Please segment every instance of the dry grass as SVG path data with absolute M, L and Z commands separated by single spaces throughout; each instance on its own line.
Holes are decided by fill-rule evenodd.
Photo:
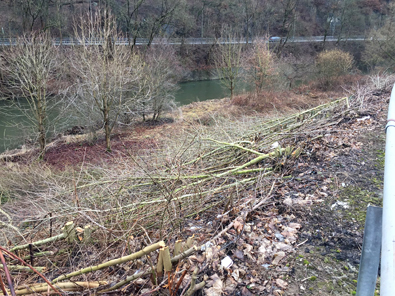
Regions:
M 6 212 L 12 213 L 12 225 L 19 227 L 26 225 L 27 229 L 34 228 L 34 235 L 29 234 L 24 236 L 24 241 L 31 241 L 48 235 L 48 226 L 51 214 L 56 223 L 52 223 L 53 232 L 59 231 L 63 224 L 71 219 L 82 225 L 91 224 L 95 226 L 97 242 L 106 245 L 113 241 L 125 241 L 128 237 L 143 232 L 141 227 L 152 232 L 152 239 L 179 236 L 187 218 L 210 209 L 217 213 L 229 202 L 238 203 L 241 196 L 238 191 L 265 189 L 256 185 L 257 180 L 272 170 L 272 160 L 251 166 L 240 167 L 259 156 L 270 152 L 270 145 L 276 141 L 282 141 L 284 136 L 275 134 L 268 137 L 264 137 L 280 128 L 284 131 L 298 129 L 305 125 L 312 114 L 322 112 L 320 108 L 306 114 L 306 121 L 298 123 L 298 114 L 287 119 L 262 122 L 262 116 L 250 116 L 236 120 L 230 117 L 212 115 L 212 124 L 208 126 L 194 124 L 176 133 L 178 140 L 174 141 L 174 134 L 169 134 L 158 147 L 139 155 L 126 155 L 105 166 L 86 164 L 63 171 L 54 171 L 44 163 L 37 163 L 25 166 L 6 162 L 7 170 L 2 170 L 0 188 L 8 201 L 3 208 Z M 8 228 L 6 236 L 8 241 L 14 236 L 13 243 L 21 242 L 17 234 L 11 235 Z M 232 170 L 238 171 L 252 169 L 257 171 L 234 175 Z
M 184 238 L 190 234 L 187 230 L 196 217 L 205 217 L 204 221 L 210 221 L 232 209 L 242 208 L 248 200 L 261 201 L 258 197 L 267 195 L 276 182 L 291 172 L 297 152 L 323 131 L 326 126 L 339 122 L 348 111 L 345 99 L 333 104 L 319 105 L 322 101 L 328 101 L 330 97 L 319 98 L 320 93 L 301 88 L 297 92 L 265 93 L 260 97 L 239 96 L 232 101 L 228 99 L 201 103 L 197 109 L 189 106 L 183 108 L 182 116 L 173 124 L 155 127 L 135 136 L 142 140 L 149 138 L 156 139 L 156 145 L 140 151 L 126 151 L 104 163 L 88 163 L 84 161 L 60 171 L 42 162 L 31 163 L 27 166 L 19 163 L 7 162 L 1 164 L 4 169 L 0 170 L 0 189 L 2 205 L 1 245 L 12 245 L 34 241 L 60 233 L 65 222 L 73 220 L 76 225 L 82 227 L 89 224 L 94 228 L 93 243 L 88 245 L 78 244 L 70 247 L 63 242 L 52 243 L 41 250 L 63 250 L 53 257 L 40 259 L 39 263 L 48 267 L 47 277 L 51 277 L 136 251 L 156 240 L 165 239 L 171 244 L 178 238 Z M 79 278 L 85 280 L 101 280 L 115 276 L 108 270 Z M 127 269 L 138 269 L 149 264 L 145 260 L 128 265 Z M 20 275 L 18 280 L 25 283 L 35 281 L 35 277 Z M 306 106 L 317 106 L 306 112 L 299 111 Z M 277 141 L 282 148 L 270 148 Z M 354 99 L 351 103 L 358 108 L 359 101 Z M 248 110 L 249 115 L 241 116 L 242 110 Z M 256 110 L 267 111 L 264 115 Z
M 232 104 L 238 106 L 243 107 L 246 111 L 248 110 L 263 113 L 270 113 L 274 111 L 280 112 L 284 114 L 291 112 L 296 112 L 297 110 L 306 109 L 321 104 L 330 100 L 328 93 L 312 91 L 308 88 L 299 88 L 292 91 L 263 91 L 258 94 L 252 93 L 235 97 L 232 101 Z

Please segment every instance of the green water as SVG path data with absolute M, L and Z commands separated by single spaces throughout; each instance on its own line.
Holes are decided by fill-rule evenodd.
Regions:
M 6 107 L 10 107 L 10 101 L 0 101 L 0 153 L 8 149 L 14 149 L 21 145 L 32 131 L 25 128 L 11 124 L 11 122 L 26 122 L 26 117 L 17 109 L 12 109 L 5 114 L 1 112 Z M 179 85 L 179 89 L 175 95 L 176 102 L 180 105 L 186 105 L 195 102 L 221 98 L 229 96 L 229 91 L 223 88 L 219 80 L 209 80 L 207 81 L 197 81 L 181 83 Z M 241 85 L 237 92 L 243 92 L 245 85 L 239 84 Z
M 219 80 L 211 80 L 209 81 L 197 81 L 181 83 L 179 85 L 179 89 L 175 95 L 175 100 L 181 105 L 185 105 L 189 104 L 193 102 L 209 100 L 222 98 L 228 95 L 226 90 L 222 86 Z

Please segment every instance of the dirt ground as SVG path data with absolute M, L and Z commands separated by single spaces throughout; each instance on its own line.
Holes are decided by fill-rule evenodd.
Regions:
M 289 263 L 293 268 L 289 275 L 290 285 L 285 295 L 351 295 L 355 294 L 362 246 L 364 223 L 366 211 L 368 205 L 382 206 L 382 195 L 383 183 L 385 134 L 384 130 L 386 114 L 383 110 L 371 110 L 370 116 L 365 125 L 354 120 L 344 123 L 339 129 L 351 128 L 359 147 L 354 149 L 350 148 L 348 144 L 343 142 L 336 149 L 338 154 L 324 161 L 319 160 L 311 165 L 309 171 L 300 173 L 314 178 L 316 188 L 328 188 L 329 192 L 323 195 L 323 200 L 321 204 L 312 206 L 310 211 L 298 213 L 298 222 L 303 225 L 300 234 L 298 244 L 304 243 L 297 250 L 296 257 L 291 259 Z M 385 97 L 378 98 L 378 100 L 386 101 Z M 347 138 L 348 142 L 353 138 Z

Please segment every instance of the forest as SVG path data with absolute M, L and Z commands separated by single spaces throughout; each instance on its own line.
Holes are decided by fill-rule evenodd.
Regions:
M 252 0 L 210 0 L 75 0 L 2 0 L 0 4 L 1 17 L 0 22 L 2 37 L 14 37 L 34 30 L 49 31 L 55 37 L 73 37 L 73 20 L 104 8 L 109 9 L 114 13 L 119 29 L 124 32 L 127 37 L 133 39 L 137 38 L 172 37 L 182 38 L 195 37 L 219 37 L 223 26 L 228 25 L 238 34 L 251 38 L 268 34 L 284 37 L 297 36 L 339 36 L 343 37 L 367 35 L 373 28 L 380 28 L 391 15 L 393 10 L 391 1 L 379 0 L 283 0 L 279 1 L 271 0 L 266 1 Z

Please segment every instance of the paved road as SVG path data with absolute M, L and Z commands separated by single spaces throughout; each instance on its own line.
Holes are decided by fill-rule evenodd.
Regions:
M 246 39 L 228 40 L 224 39 L 206 38 L 191 38 L 181 39 L 177 38 L 165 39 L 155 38 L 151 44 L 159 44 L 164 43 L 176 45 L 186 44 L 193 45 L 197 45 L 214 44 L 218 42 L 223 44 L 232 43 L 246 43 Z M 295 43 L 324 42 L 324 36 L 313 36 L 311 37 L 299 37 L 289 38 L 286 42 Z M 63 38 L 62 40 L 58 39 L 55 39 L 54 44 L 67 46 L 74 45 L 79 45 L 83 43 L 74 38 Z M 7 46 L 12 45 L 16 43 L 16 38 L 0 38 L 0 45 Z M 354 36 L 356 37 L 342 38 L 341 41 L 364 41 L 367 39 L 362 36 Z M 87 39 L 84 43 L 88 45 L 99 45 L 103 43 L 103 40 L 95 39 Z M 115 42 L 116 45 L 129 45 L 132 40 L 129 41 L 127 38 L 116 39 Z M 149 40 L 144 38 L 137 38 L 136 45 L 147 45 Z M 325 42 L 334 42 L 338 41 L 338 37 L 327 36 Z M 280 38 L 269 42 L 274 43 L 280 43 Z M 250 39 L 248 42 L 249 43 L 253 42 Z

